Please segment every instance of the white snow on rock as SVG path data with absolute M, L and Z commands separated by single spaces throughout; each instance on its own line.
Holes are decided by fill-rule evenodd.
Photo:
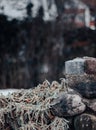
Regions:
M 0 95 L 4 94 L 2 95 L 7 96 L 10 92 L 10 94 L 14 92 L 18 91 L 18 89 L 1 89 L 0 91 Z

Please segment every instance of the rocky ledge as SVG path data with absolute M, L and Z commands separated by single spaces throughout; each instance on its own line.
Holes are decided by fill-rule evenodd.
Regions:
M 0 98 L 0 130 L 51 130 L 55 129 L 56 130 L 96 130 L 96 78 L 96 74 L 95 70 L 96 64 L 96 59 L 94 58 L 88 57 L 84 57 L 82 58 L 77 58 L 70 61 L 66 61 L 65 64 L 65 78 L 62 78 L 60 83 L 56 82 L 58 81 L 54 81 L 50 84 L 46 79 L 44 82 L 33 89 L 25 90 L 20 90 L 11 94 L 7 96 L 1 95 Z

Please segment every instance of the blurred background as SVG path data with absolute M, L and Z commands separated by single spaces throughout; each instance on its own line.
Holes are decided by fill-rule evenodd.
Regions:
M 77 57 L 87 56 L 91 56 L 96 57 L 96 0 L 0 0 L 0 89 L 11 88 L 31 88 L 37 85 L 46 79 L 50 81 L 56 80 L 58 81 L 62 77 L 64 77 L 64 61 Z

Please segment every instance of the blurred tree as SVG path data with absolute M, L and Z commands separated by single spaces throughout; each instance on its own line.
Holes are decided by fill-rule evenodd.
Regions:
M 44 10 L 42 6 L 41 6 L 38 11 L 37 17 L 43 19 L 44 14 Z
M 61 15 L 64 10 L 64 0 L 55 0 L 55 2 L 57 7 L 58 15 Z M 66 1 L 67 0 L 65 0 L 65 1 Z
M 30 1 L 30 4 L 29 2 L 26 8 L 28 17 L 31 18 L 32 16 L 32 9 L 33 5 Z

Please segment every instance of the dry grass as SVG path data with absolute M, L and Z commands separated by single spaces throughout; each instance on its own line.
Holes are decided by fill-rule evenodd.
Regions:
M 1 126 L 0 127 L 3 130 L 4 125 L 9 124 L 12 128 L 14 130 L 68 130 L 68 121 L 63 118 L 55 117 L 52 114 L 50 110 L 52 104 L 52 101 L 56 98 L 57 98 L 59 93 L 63 91 L 67 91 L 66 84 L 65 80 L 62 80 L 60 84 L 54 80 L 51 85 L 46 79 L 43 83 L 44 84 L 39 84 L 36 88 L 27 90 L 21 90 L 12 94 L 10 94 L 6 97 L 5 98 L 2 94 L 0 98 L 0 103 L 3 103 L 3 110 L 1 107 L 0 114 L 1 114 L 0 119 Z M 6 115 L 6 122 L 4 118 L 5 116 L 3 115 Z

